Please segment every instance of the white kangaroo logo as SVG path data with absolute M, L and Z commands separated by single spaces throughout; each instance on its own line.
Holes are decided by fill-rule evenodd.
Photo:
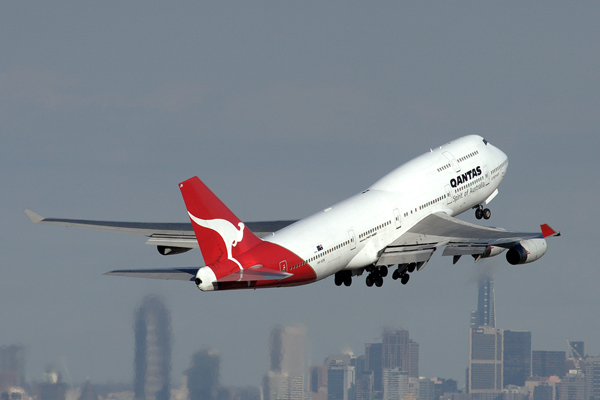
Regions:
M 238 224 L 239 230 L 235 227 L 235 225 L 228 221 L 223 219 L 218 219 L 206 220 L 200 219 L 188 212 L 191 219 L 198 225 L 212 230 L 219 234 L 225 243 L 228 259 L 234 262 L 242 269 L 243 269 L 241 265 L 232 255 L 232 248 L 244 239 L 243 238 L 245 225 L 241 222 Z

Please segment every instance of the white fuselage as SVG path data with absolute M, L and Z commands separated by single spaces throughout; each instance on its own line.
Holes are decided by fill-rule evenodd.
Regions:
M 432 213 L 443 212 L 453 217 L 492 199 L 506 172 L 508 161 L 506 154 L 477 135 L 470 135 L 458 139 L 430 151 L 400 166 L 360 193 L 297 222 L 264 238 L 264 240 L 280 245 L 296 254 L 312 266 L 319 280 L 344 269 L 361 269 L 376 262 L 381 251 L 421 220 Z

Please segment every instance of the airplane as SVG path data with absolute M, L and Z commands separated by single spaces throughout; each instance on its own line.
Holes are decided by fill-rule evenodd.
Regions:
M 351 286 L 353 279 L 366 273 L 365 285 L 381 287 L 391 268 L 391 277 L 405 285 L 413 272 L 422 270 L 438 248 L 444 248 L 442 256 L 452 256 L 454 265 L 462 256 L 470 255 L 477 261 L 506 252 L 506 260 L 513 265 L 530 263 L 542 257 L 547 251 L 546 237 L 561 236 L 547 224 L 541 225 L 541 232 L 524 233 L 477 225 L 457 219 L 457 215 L 474 208 L 476 218 L 488 220 L 492 213 L 486 206 L 498 195 L 498 188 L 507 171 L 508 159 L 505 153 L 479 135 L 468 135 L 454 140 L 401 165 L 358 194 L 298 221 L 243 222 L 196 176 L 179 184 L 191 223 L 145 223 L 46 218 L 30 210 L 24 211 L 34 223 L 51 224 L 147 236 L 147 244 L 156 245 L 160 254 L 173 256 L 199 247 L 205 265 L 191 268 L 113 270 L 108 275 L 191 281 L 202 291 L 283 287 L 305 285 L 333 276 L 336 286 Z

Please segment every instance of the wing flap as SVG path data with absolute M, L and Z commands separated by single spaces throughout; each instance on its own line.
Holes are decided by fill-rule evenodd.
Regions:
M 199 268 L 197 266 L 192 268 L 157 269 L 148 269 L 126 270 L 115 270 L 104 273 L 104 275 L 118 276 L 142 278 L 169 280 L 193 281 Z

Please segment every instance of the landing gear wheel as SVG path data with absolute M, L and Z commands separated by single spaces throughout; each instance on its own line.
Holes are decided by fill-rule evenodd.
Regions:
M 388 274 L 388 267 L 386 266 L 381 266 L 379 270 L 379 275 L 382 277 L 386 277 Z
M 409 263 L 409 267 L 408 265 L 407 271 L 411 273 L 414 272 L 414 271 L 416 267 L 416 263 L 411 263 L 410 265 Z
M 343 282 L 346 287 L 347 287 L 351 286 L 352 282 L 352 278 L 349 274 L 347 275 L 346 275 Z
M 488 220 L 488 218 L 489 220 L 491 216 L 491 212 L 490 209 L 487 208 L 483 210 L 482 214 L 484 219 Z
M 334 281 L 336 286 L 341 286 L 343 282 L 343 278 L 340 274 L 336 273 L 334 277 Z
M 477 208 L 475 212 L 475 215 L 476 219 L 482 219 L 482 218 L 484 215 L 484 213 L 482 209 L 481 208 Z
M 401 283 L 404 285 L 406 285 L 408 282 L 410 278 L 410 275 L 409 274 L 406 274 L 402 275 L 401 279 Z
M 377 277 L 376 282 L 375 280 L 375 284 L 377 287 L 381 287 L 383 284 L 383 278 L 381 277 Z
M 371 275 L 370 275 L 368 276 L 367 276 L 366 280 L 366 284 L 368 287 L 372 287 L 374 283 L 373 279 Z
M 398 270 L 394 270 L 394 272 L 392 274 L 392 278 L 393 280 L 397 280 L 399 278 L 399 274 Z

